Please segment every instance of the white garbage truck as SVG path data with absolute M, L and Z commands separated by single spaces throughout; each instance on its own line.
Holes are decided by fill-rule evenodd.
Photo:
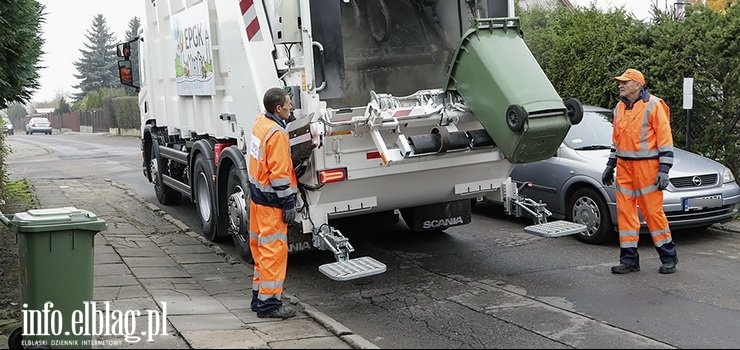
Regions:
M 288 231 L 290 253 L 315 249 L 332 251 L 336 261 L 319 266 L 320 271 L 334 280 L 348 280 L 385 272 L 385 264 L 370 257 L 349 258 L 354 249 L 346 236 L 331 225 L 333 219 L 373 213 L 389 213 L 389 218 L 401 216 L 411 230 L 439 230 L 471 222 L 471 202 L 484 197 L 501 202 L 511 215 L 532 215 L 537 223 L 524 230 L 547 237 L 577 233 L 583 225 L 547 221 L 547 208 L 519 195 L 509 176 L 514 164 L 540 160 L 552 155 L 572 123 L 578 123 L 583 111 L 577 100 L 559 97 L 522 40 L 518 19 L 504 12 L 495 18 L 490 14 L 514 1 L 416 0 L 146 0 L 140 36 L 118 45 L 120 82 L 138 88 L 141 117 L 141 145 L 144 174 L 154 186 L 158 202 L 166 205 L 185 200 L 194 202 L 204 236 L 211 240 L 231 238 L 243 259 L 251 259 L 247 234 L 249 197 L 246 153 L 253 121 L 263 111 L 262 96 L 272 86 L 289 90 L 295 108 L 287 129 L 291 139 L 291 153 L 299 181 L 298 220 Z

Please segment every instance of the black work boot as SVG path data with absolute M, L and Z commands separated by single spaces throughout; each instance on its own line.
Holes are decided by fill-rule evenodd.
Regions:
M 635 272 L 640 271 L 640 269 L 639 265 L 629 265 L 622 263 L 618 264 L 620 265 L 612 266 L 611 268 L 611 272 L 615 274 L 625 274 L 631 272 Z
M 269 311 L 263 312 L 257 312 L 258 318 L 278 318 L 285 319 L 290 318 L 296 316 L 296 311 L 290 307 L 283 305 L 282 304 L 279 308 L 275 308 Z
M 675 242 L 670 242 L 668 243 L 656 248 L 656 249 L 659 254 L 662 265 L 659 269 L 659 273 L 664 274 L 671 274 L 676 272 L 676 266 L 678 262 L 678 259 L 676 251 Z
M 640 271 L 639 260 L 639 255 L 636 248 L 620 248 L 620 261 L 619 265 L 613 266 L 611 268 L 611 272 L 615 274 L 625 274 L 631 272 L 635 272 Z
M 676 261 L 670 262 L 664 262 L 660 268 L 659 269 L 659 273 L 664 274 L 671 274 L 676 272 L 676 266 L 678 262 L 678 259 L 676 255 L 675 260 Z
M 257 312 L 258 310 L 257 306 L 258 302 L 258 292 L 253 290 L 252 293 L 251 305 L 251 309 L 253 312 Z

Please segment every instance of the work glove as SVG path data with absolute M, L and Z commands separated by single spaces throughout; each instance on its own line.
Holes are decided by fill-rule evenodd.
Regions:
M 294 223 L 297 212 L 297 209 L 294 207 L 292 207 L 287 209 L 283 209 L 283 218 L 284 222 L 290 224 Z
M 668 187 L 669 183 L 669 177 L 667 173 L 662 172 L 658 172 L 658 175 L 656 176 L 655 185 L 657 185 L 659 191 L 660 190 L 664 190 Z
M 603 173 L 602 174 L 602 183 L 606 186 L 610 186 L 613 184 L 614 176 L 614 172 L 615 168 L 611 166 L 607 166 Z

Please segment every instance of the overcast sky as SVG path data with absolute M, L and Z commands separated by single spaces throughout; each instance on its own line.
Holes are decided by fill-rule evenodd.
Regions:
M 36 91 L 33 101 L 46 101 L 54 99 L 59 94 L 69 95 L 77 91 L 72 87 L 80 82 L 73 75 L 77 73 L 73 63 L 81 57 L 80 50 L 87 41 L 85 35 L 92 25 L 93 18 L 97 14 L 103 14 L 111 31 L 116 37 L 117 42 L 122 41 L 130 19 L 135 16 L 143 17 L 144 5 L 147 0 L 40 0 L 46 7 L 46 21 L 42 27 L 42 35 L 45 40 L 41 65 L 45 67 L 40 73 L 40 89 Z M 638 18 L 643 19 L 648 17 L 651 0 L 570 0 L 575 6 L 587 6 L 595 1 L 598 7 L 603 8 L 624 6 Z M 661 7 L 670 1 L 671 5 L 674 0 L 658 0 Z

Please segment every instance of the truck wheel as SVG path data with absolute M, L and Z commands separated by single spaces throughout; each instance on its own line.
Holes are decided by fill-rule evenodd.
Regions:
M 506 117 L 507 125 L 511 131 L 518 133 L 522 131 L 525 123 L 528 117 L 528 113 L 522 106 L 518 105 L 510 105 L 507 109 L 506 113 Z
M 213 174 L 210 167 L 207 166 L 206 161 L 201 154 L 195 157 L 193 177 L 193 192 L 197 211 L 201 222 L 202 233 L 209 241 L 216 241 L 218 237 L 217 232 L 217 216 L 215 212 L 215 204 L 213 201 L 213 181 L 212 183 Z
M 228 197 L 227 201 L 228 219 L 228 231 L 234 243 L 235 248 L 241 259 L 248 263 L 253 263 L 249 242 L 249 235 L 248 231 L 249 225 L 249 192 L 242 184 L 238 175 L 236 167 L 232 167 L 229 172 L 227 186 L 227 191 Z
M 169 205 L 177 204 L 181 199 L 181 194 L 176 190 L 165 185 L 162 180 L 162 175 L 166 166 L 159 155 L 156 143 L 153 143 L 151 149 L 150 169 L 152 182 L 154 185 L 155 193 L 160 204 Z
M 24 348 L 22 340 L 23 340 L 22 333 L 23 333 L 22 328 L 23 327 L 17 327 L 9 334 L 8 339 L 8 348 L 11 349 L 22 349 Z
M 586 225 L 587 231 L 576 236 L 582 242 L 593 244 L 603 244 L 616 237 L 614 232 L 609 210 L 607 205 L 601 194 L 591 188 L 580 188 L 570 197 L 567 214 L 567 220 Z
M 566 107 L 567 115 L 570 121 L 571 125 L 575 125 L 580 123 L 583 118 L 583 107 L 581 101 L 575 98 L 570 98 L 563 101 Z

